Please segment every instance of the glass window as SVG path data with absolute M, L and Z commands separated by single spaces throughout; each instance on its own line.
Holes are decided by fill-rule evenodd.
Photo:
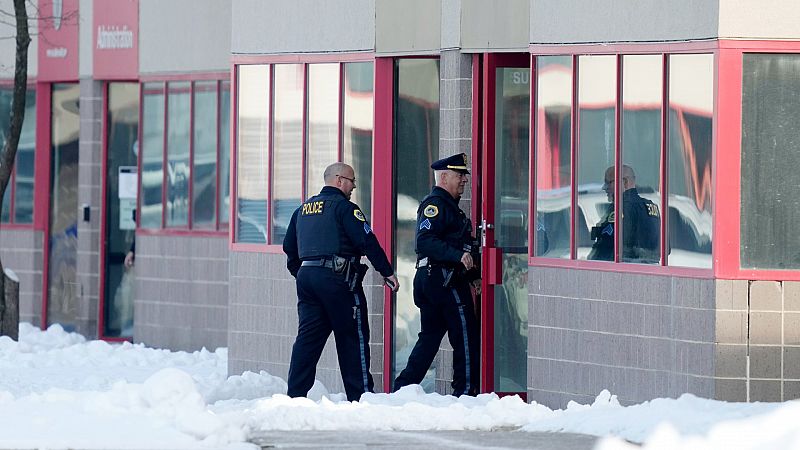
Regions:
M 416 257 L 414 246 L 416 227 L 416 212 L 420 202 L 429 192 L 434 183 L 433 172 L 430 168 L 431 161 L 439 159 L 439 61 L 434 59 L 398 59 L 395 67 L 394 124 L 395 147 L 394 152 L 394 194 L 395 214 L 393 227 L 395 231 L 394 242 L 395 268 L 401 286 L 413 286 Z M 420 330 L 419 309 L 415 306 L 411 289 L 402 289 L 395 294 L 394 341 L 394 365 L 391 378 L 395 378 L 406 365 L 408 357 L 416 341 Z M 432 392 L 436 369 L 435 362 L 422 383 L 427 392 Z
M 302 186 L 303 101 L 304 85 L 303 64 L 280 64 L 274 66 L 273 132 L 272 193 L 270 204 L 270 211 L 272 223 L 271 244 L 282 244 L 292 213 L 301 204 Z
M 250 243 L 267 243 L 267 184 L 269 169 L 268 157 L 270 117 L 269 95 L 270 89 L 270 65 L 243 65 L 238 67 L 238 91 L 237 96 L 238 106 L 237 119 L 238 123 L 237 168 L 237 210 L 235 238 L 237 242 Z
M 26 93 L 26 105 L 25 114 L 16 156 L 15 168 L 14 211 L 14 222 L 20 224 L 28 224 L 33 222 L 34 180 L 34 159 L 36 132 L 36 91 L 30 87 Z
M 193 131 L 192 194 L 192 228 L 214 228 L 216 223 L 217 144 L 218 140 L 217 131 L 217 81 L 204 81 L 194 83 L 194 93 L 193 114 L 194 118 Z
M 0 216 L 0 222 L 7 223 L 11 221 L 18 224 L 30 224 L 33 220 L 34 151 L 35 147 L 36 113 L 36 90 L 30 86 L 26 92 L 26 105 L 25 114 L 12 175 L 4 194 L 2 212 Z M 2 87 L 0 91 L 0 148 L 5 144 L 9 123 L 13 93 L 13 87 Z
M 166 227 L 184 227 L 188 225 L 190 167 L 190 140 L 191 82 L 170 82 L 168 86 L 168 99 L 167 112 L 168 116 L 167 131 L 167 173 L 166 182 L 167 192 Z
M 620 239 L 622 247 L 621 261 L 656 264 L 660 263 L 661 191 L 661 122 L 663 94 L 663 57 L 659 55 L 625 55 L 623 59 L 622 125 L 621 156 L 623 163 L 623 181 L 636 190 L 623 193 L 623 212 L 631 210 L 631 214 L 622 213 Z
M 140 221 L 139 225 L 143 228 L 161 228 L 162 219 L 163 154 L 164 148 L 164 83 L 145 83 L 143 89 L 142 136 L 141 154 L 142 158 L 142 169 L 140 191 Z
M 712 247 L 712 126 L 714 87 L 714 56 L 710 54 L 687 54 L 683 55 L 671 55 L 669 60 L 668 169 L 668 246 L 669 252 L 668 265 L 675 266 L 710 268 Z
M 230 194 L 230 112 L 231 108 L 230 101 L 230 82 L 226 80 L 221 82 L 220 88 L 219 127 L 219 188 L 218 207 L 220 224 L 227 224 L 229 220 Z
M 536 90 L 537 106 L 535 122 L 536 174 L 536 213 L 548 238 L 548 248 L 536 248 L 536 255 L 557 258 L 570 258 L 571 202 L 571 138 L 572 86 L 573 73 L 571 56 L 541 56 L 536 58 L 537 72 L 537 85 Z
M 367 217 L 371 217 L 372 162 L 374 69 L 372 62 L 360 62 L 344 64 L 344 80 L 342 97 L 343 105 L 342 143 L 343 153 L 343 161 L 354 168 L 355 176 L 358 181 L 357 188 L 353 191 L 351 200 L 358 205 Z
M 614 233 L 615 223 L 613 202 L 614 198 L 615 124 L 617 90 L 616 57 L 609 55 L 593 56 L 580 56 L 578 60 L 578 120 L 577 187 L 576 235 L 577 259 L 614 261 Z
M 312 196 L 319 192 L 324 185 L 323 173 L 327 166 L 339 160 L 338 155 L 339 105 L 339 64 L 308 64 L 308 99 L 307 138 L 306 177 L 306 196 Z
M 743 268 L 772 269 L 800 269 L 800 242 L 795 231 L 800 215 L 797 199 L 800 194 L 800 153 L 797 149 L 800 138 L 800 125 L 797 119 L 800 113 L 800 54 L 743 54 L 741 201 L 741 264 Z

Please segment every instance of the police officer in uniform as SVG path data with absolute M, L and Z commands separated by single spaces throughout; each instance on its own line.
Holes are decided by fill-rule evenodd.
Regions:
M 366 300 L 361 283 L 368 267 L 360 262 L 361 256 L 366 255 L 374 267 L 384 278 L 387 285 L 396 291 L 399 285 L 396 275 L 363 213 L 357 205 L 349 201 L 356 186 L 353 168 L 339 161 L 327 167 L 324 173 L 325 185 L 319 194 L 308 199 L 293 214 L 282 247 L 287 256 L 287 268 L 296 279 L 299 324 L 297 337 L 293 347 L 288 377 L 288 396 L 293 397 L 306 396 L 314 381 L 317 364 L 331 331 L 334 333 L 339 364 L 348 401 L 357 401 L 363 393 L 373 391 L 373 379 L 370 373 L 369 329 Z
M 464 192 L 468 173 L 466 155 L 462 153 L 434 162 L 430 167 L 435 170 L 436 185 L 418 208 L 415 247 L 417 255 L 417 270 L 414 280 L 414 302 L 420 310 L 421 330 L 406 367 L 395 380 L 394 391 L 410 384 L 418 384 L 422 381 L 438 350 L 443 337 L 446 332 L 453 349 L 453 395 L 477 395 L 479 387 L 479 330 L 469 283 L 480 277 L 472 255 L 474 251 L 471 222 L 458 205 L 460 197 Z
M 636 188 L 635 173 L 629 165 L 622 165 L 623 200 L 622 205 L 623 225 L 622 234 L 623 246 L 622 261 L 657 264 L 660 260 L 660 215 L 658 206 L 651 201 L 640 196 Z M 588 259 L 614 261 L 614 238 L 615 222 L 613 206 L 614 202 L 614 185 L 615 175 L 613 166 L 607 169 L 605 173 L 603 189 L 606 193 L 611 204 L 611 209 L 597 226 L 593 227 L 591 231 L 591 237 L 594 241 Z

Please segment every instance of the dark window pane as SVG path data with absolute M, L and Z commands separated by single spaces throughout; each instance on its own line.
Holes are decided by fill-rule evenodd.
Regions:
M 33 222 L 34 180 L 34 158 L 36 131 L 36 91 L 30 87 L 26 93 L 26 106 L 24 120 L 17 151 L 15 166 L 14 213 L 14 221 L 19 224 L 28 224 Z
M 270 70 L 269 65 L 243 65 L 238 68 L 239 75 L 237 99 L 238 103 L 237 124 L 238 128 L 237 157 L 237 196 L 236 241 L 244 243 L 267 243 L 267 183 L 269 170 L 268 157 L 270 108 L 269 104 Z
M 663 59 L 661 55 L 625 55 L 623 59 L 623 86 L 622 99 L 623 105 L 621 155 L 623 164 L 629 168 L 634 178 L 626 181 L 635 187 L 636 191 L 645 201 L 634 202 L 635 196 L 630 193 L 623 195 L 624 200 L 619 239 L 622 243 L 621 261 L 626 262 L 656 264 L 660 262 L 661 195 L 660 191 L 661 171 L 661 108 L 663 96 Z
M 502 249 L 502 284 L 494 286 L 494 362 L 494 386 L 497 391 L 508 392 L 525 391 L 527 371 L 528 289 L 527 291 L 528 243 L 530 91 L 530 68 L 496 68 L 495 105 L 495 197 L 494 201 L 495 233 L 495 246 Z M 541 234 L 540 243 L 544 240 Z
M 105 239 L 107 252 L 104 263 L 106 272 L 106 281 L 104 285 L 104 336 L 129 337 L 133 336 L 133 274 L 124 267 L 124 259 L 134 240 L 135 221 L 132 214 L 136 205 L 135 189 L 137 154 L 137 145 L 139 117 L 139 84 L 135 83 L 114 82 L 108 84 L 107 149 L 106 216 Z
M 800 54 L 744 54 L 743 61 L 741 190 L 742 194 L 741 225 L 741 267 L 746 268 L 769 269 L 800 269 L 800 240 L 796 231 L 800 215 L 797 199 L 800 195 L 800 153 L 797 148 L 800 140 Z
M 536 58 L 537 70 L 537 109 L 535 137 L 536 163 L 536 201 L 537 217 L 548 237 L 548 248 L 537 248 L 535 255 L 558 258 L 570 258 L 571 202 L 571 129 L 572 95 L 572 58 L 568 56 L 541 56 Z
M 143 87 L 142 138 L 143 142 L 140 149 L 142 160 L 142 169 L 140 191 L 140 201 L 139 226 L 143 228 L 160 228 L 162 216 L 162 201 L 164 134 L 164 90 L 163 83 L 145 83 Z
M 580 56 L 578 60 L 578 111 L 579 117 L 577 167 L 577 210 L 575 216 L 577 259 L 614 261 L 614 206 L 615 114 L 615 106 L 617 94 L 616 83 L 616 56 Z
M 230 192 L 230 112 L 231 108 L 230 103 L 230 82 L 226 80 L 221 82 L 220 101 L 219 146 L 220 150 L 219 163 L 219 186 L 218 190 L 219 194 L 218 205 L 220 223 L 228 224 L 229 220 Z
M 272 224 L 271 244 L 282 244 L 292 213 L 301 203 L 302 183 L 303 91 L 303 64 L 280 64 L 274 66 L 274 93 L 272 191 L 272 196 L 270 204 Z
M 395 136 L 394 161 L 395 186 L 394 199 L 396 210 L 394 221 L 395 268 L 401 286 L 413 286 L 415 271 L 416 254 L 414 249 L 416 225 L 416 211 L 421 200 L 429 193 L 434 181 L 430 164 L 439 157 L 439 61 L 432 59 L 399 59 L 396 64 L 394 132 Z M 402 289 L 396 293 L 396 305 L 394 321 L 394 342 L 395 366 L 393 370 L 393 378 L 406 366 L 408 357 L 420 331 L 419 312 L 413 301 L 413 289 Z M 428 392 L 432 392 L 436 369 L 434 364 L 422 384 Z
M 339 99 L 339 64 L 309 64 L 308 69 L 308 108 L 306 174 L 306 196 L 311 196 L 319 192 L 324 184 L 323 174 L 326 167 L 338 160 Z
M 714 80 L 714 56 L 710 54 L 670 55 L 669 73 L 668 196 L 668 265 L 675 266 L 710 268 L 712 264 L 711 254 L 712 250 L 712 127 Z
M 358 187 L 353 191 L 351 200 L 358 205 L 367 217 L 371 217 L 372 161 L 373 115 L 373 97 L 374 71 L 372 62 L 361 62 L 359 63 L 346 63 L 344 69 L 343 103 L 343 129 L 342 134 L 343 162 L 353 166 Z
M 166 222 L 166 227 L 184 227 L 188 225 L 189 192 L 190 172 L 189 150 L 190 144 L 190 86 L 190 82 L 170 82 L 168 86 L 168 95 L 167 152 L 167 174 L 166 183 L 167 187 Z
M 80 118 L 79 108 L 80 88 L 77 83 L 52 84 L 51 111 L 51 129 L 50 208 L 48 246 L 49 250 L 48 265 L 47 320 L 48 324 L 59 323 L 67 330 L 74 331 L 81 316 L 79 301 L 81 295 L 80 282 L 77 276 L 79 180 L 79 140 Z
M 194 86 L 194 98 L 193 113 L 194 117 L 193 140 L 193 161 L 192 212 L 193 217 L 192 224 L 193 228 L 213 228 L 216 224 L 216 204 L 217 132 L 217 81 L 208 81 L 206 82 L 196 82 Z
M 8 132 L 11 106 L 13 95 L 13 90 L 9 87 L 0 87 L 0 146 L 4 146 L 6 139 L 6 133 Z M 11 199 L 14 188 L 12 184 L 13 178 L 12 178 L 6 188 L 3 199 L 2 211 L 0 214 L 0 222 L 7 223 L 11 220 Z M 20 147 L 22 146 L 22 142 L 20 142 Z

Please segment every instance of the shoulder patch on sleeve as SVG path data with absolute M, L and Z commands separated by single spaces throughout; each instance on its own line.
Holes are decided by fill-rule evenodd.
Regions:
M 359 221 L 366 222 L 366 219 L 364 215 L 360 210 L 360 209 L 355 208 L 353 212 L 354 215 Z
M 438 215 L 439 211 L 437 206 L 430 204 L 432 205 L 428 205 L 424 208 L 423 213 L 425 217 L 432 218 Z

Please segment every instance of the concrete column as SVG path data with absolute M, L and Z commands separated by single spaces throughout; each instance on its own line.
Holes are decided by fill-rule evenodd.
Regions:
M 84 221 L 82 211 L 78 211 L 77 281 L 80 287 L 77 326 L 77 331 L 90 339 L 97 336 L 100 261 L 99 256 L 101 216 L 102 208 L 101 200 L 102 178 L 102 115 L 103 111 L 102 96 L 102 82 L 88 78 L 80 80 L 80 107 L 78 207 L 90 205 L 90 221 Z

